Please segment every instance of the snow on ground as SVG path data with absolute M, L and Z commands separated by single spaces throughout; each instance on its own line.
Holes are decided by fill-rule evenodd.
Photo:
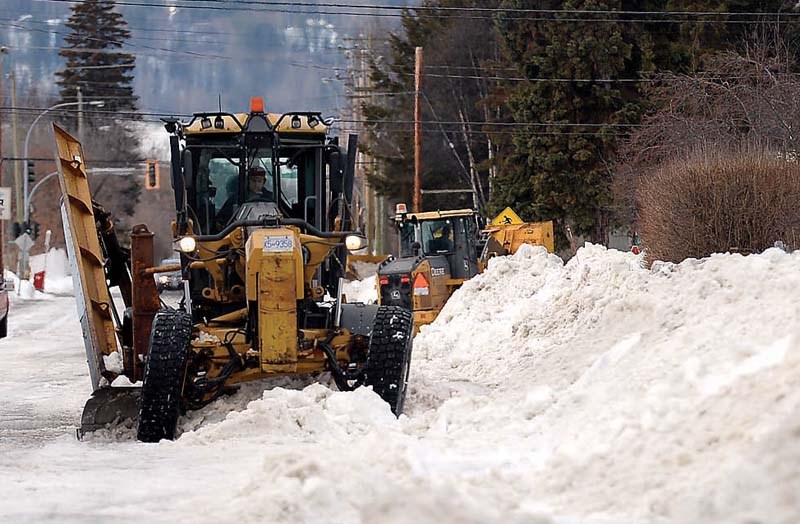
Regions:
M 44 289 L 46 293 L 61 295 L 73 295 L 73 284 L 70 266 L 65 249 L 53 248 L 46 254 L 41 254 L 30 257 L 30 261 L 31 275 L 41 271 L 45 271 Z
M 537 248 L 523 249 L 514 256 L 493 259 L 487 272 L 464 284 L 436 320 L 416 337 L 407 415 L 397 420 L 370 390 L 339 393 L 322 384 L 295 382 L 255 384 L 181 420 L 181 438 L 157 444 L 136 443 L 131 429 L 119 426 L 80 443 L 71 435 L 89 388 L 79 328 L 70 298 L 31 301 L 13 297 L 9 338 L 0 342 L 0 489 L 4 494 L 0 521 L 131 522 L 384 522 L 636 523 L 640 522 L 795 523 L 800 521 L 800 325 L 800 255 L 773 250 L 756 256 L 724 255 L 643 269 L 634 255 L 586 246 L 567 264 Z

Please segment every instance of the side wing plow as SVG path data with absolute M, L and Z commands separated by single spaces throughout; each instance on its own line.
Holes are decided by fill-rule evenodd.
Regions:
M 106 359 L 116 352 L 121 357 L 123 353 L 118 337 L 115 323 L 114 306 L 108 285 L 105 268 L 106 261 L 99 238 L 81 143 L 54 123 L 53 127 L 56 146 L 56 161 L 62 195 L 61 209 L 67 248 L 72 268 L 73 282 L 76 294 L 76 304 L 81 325 L 93 392 L 85 407 L 80 433 L 96 429 L 120 417 L 125 418 L 135 414 L 135 395 L 132 388 L 112 388 L 111 383 L 123 371 L 113 364 L 110 370 Z M 109 361 L 120 362 L 118 357 Z M 129 405 L 132 399 L 133 412 Z

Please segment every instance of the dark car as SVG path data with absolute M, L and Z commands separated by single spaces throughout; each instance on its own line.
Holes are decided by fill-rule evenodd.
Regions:
M 153 274 L 159 291 L 168 290 L 177 290 L 181 288 L 182 284 L 182 279 L 180 271 L 173 271 Z M 161 260 L 160 266 L 168 266 L 180 264 L 180 260 L 176 258 L 170 258 Z

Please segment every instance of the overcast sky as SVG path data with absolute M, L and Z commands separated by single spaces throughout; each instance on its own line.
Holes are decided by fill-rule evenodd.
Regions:
M 342 78 L 347 64 L 346 49 L 359 45 L 359 38 L 371 29 L 383 33 L 398 26 L 397 16 L 373 16 L 380 11 L 323 7 L 313 8 L 305 7 L 275 8 L 258 6 L 259 11 L 238 11 L 228 3 L 223 10 L 193 9 L 173 6 L 185 4 L 180 0 L 154 0 L 151 6 L 119 6 L 133 33 L 126 50 L 136 55 L 135 91 L 141 100 L 140 106 L 143 111 L 184 113 L 216 109 L 220 95 L 224 110 L 245 110 L 251 96 L 264 96 L 269 110 L 321 110 L 327 114 L 336 114 L 344 102 Z M 11 47 L 5 68 L 16 72 L 18 92 L 57 93 L 53 73 L 64 65 L 57 51 L 67 30 L 64 25 L 69 15 L 69 4 L 46 0 L 0 0 L 5 7 L 0 15 L 0 44 Z M 415 0 L 348 0 L 347 4 L 374 5 L 409 5 Z M 218 1 L 194 5 L 221 6 Z

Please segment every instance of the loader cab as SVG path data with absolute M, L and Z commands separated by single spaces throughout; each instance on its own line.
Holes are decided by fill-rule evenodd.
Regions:
M 431 212 L 410 214 L 404 213 L 395 215 L 395 223 L 398 229 L 400 243 L 398 253 L 401 258 L 414 257 L 420 255 L 427 257 L 446 257 L 451 277 L 455 279 L 468 279 L 478 273 L 477 259 L 479 236 L 478 222 L 477 224 L 473 210 L 453 210 L 455 211 Z
M 477 252 L 479 236 L 477 213 L 469 209 L 413 213 L 408 213 L 404 204 L 398 204 L 394 219 L 399 235 L 398 258 L 390 258 L 380 264 L 377 271 L 378 281 L 378 303 L 384 305 L 399 306 L 413 311 L 416 333 L 422 325 L 432 323 L 450 296 L 463 282 L 477 274 L 479 270 Z

